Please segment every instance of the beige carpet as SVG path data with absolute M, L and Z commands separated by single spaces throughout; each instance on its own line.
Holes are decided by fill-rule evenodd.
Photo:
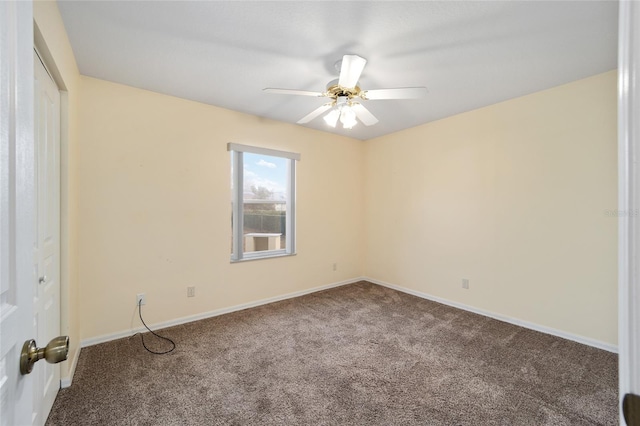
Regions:
M 142 348 L 139 336 L 89 347 L 82 350 L 72 387 L 59 392 L 47 425 L 479 425 L 617 425 L 617 355 L 504 323 L 364 282 L 358 283 L 160 331 L 177 342 L 176 351 L 164 356 L 151 355 Z M 149 335 L 147 345 L 160 351 L 165 346 L 154 345 Z

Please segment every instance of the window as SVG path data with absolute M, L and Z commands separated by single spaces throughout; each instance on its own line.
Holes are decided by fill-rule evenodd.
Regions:
M 232 262 L 246 260 L 295 254 L 295 164 L 301 159 L 299 154 L 237 144 L 229 143 L 227 148 L 231 153 L 232 187 L 232 227 L 231 258 Z

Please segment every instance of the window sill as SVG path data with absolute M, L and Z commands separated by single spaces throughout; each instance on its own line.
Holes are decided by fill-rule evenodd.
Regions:
M 238 260 L 231 259 L 230 263 L 241 263 L 251 261 L 261 260 L 268 259 L 283 257 L 287 257 L 296 256 L 296 253 L 275 253 L 273 254 L 257 256 L 245 257 L 241 259 L 236 259 Z

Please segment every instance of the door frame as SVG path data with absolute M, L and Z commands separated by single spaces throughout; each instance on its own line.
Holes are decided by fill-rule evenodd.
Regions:
M 640 154 L 640 107 L 640 82 L 638 81 L 640 69 L 640 3 L 624 0 L 619 2 L 618 82 L 618 181 L 619 228 L 618 251 L 618 330 L 620 423 L 624 424 L 621 408 L 623 396 L 628 393 L 640 394 L 640 238 L 640 224 L 637 219 L 640 215 L 640 166 L 636 160 Z

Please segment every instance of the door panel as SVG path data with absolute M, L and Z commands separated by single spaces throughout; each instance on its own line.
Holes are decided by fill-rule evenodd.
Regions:
M 37 237 L 35 247 L 34 310 L 34 328 L 36 332 L 36 340 L 40 345 L 44 345 L 53 338 L 59 335 L 60 327 L 60 317 L 59 308 L 60 304 L 59 231 L 59 177 L 60 93 L 37 54 L 34 52 L 35 74 L 35 125 L 36 135 L 35 142 L 36 156 L 36 191 L 37 217 L 36 221 Z M 36 385 L 34 391 L 34 424 L 39 425 L 44 424 L 57 394 L 60 384 L 60 368 L 59 364 L 37 363 L 33 372 L 36 377 Z
M 20 376 L 19 358 L 23 342 L 32 337 L 33 305 L 33 247 L 35 239 L 34 157 L 33 88 L 33 23 L 32 4 L 28 2 L 0 2 L 0 421 L 1 425 L 32 424 L 33 387 L 34 381 L 30 376 Z

